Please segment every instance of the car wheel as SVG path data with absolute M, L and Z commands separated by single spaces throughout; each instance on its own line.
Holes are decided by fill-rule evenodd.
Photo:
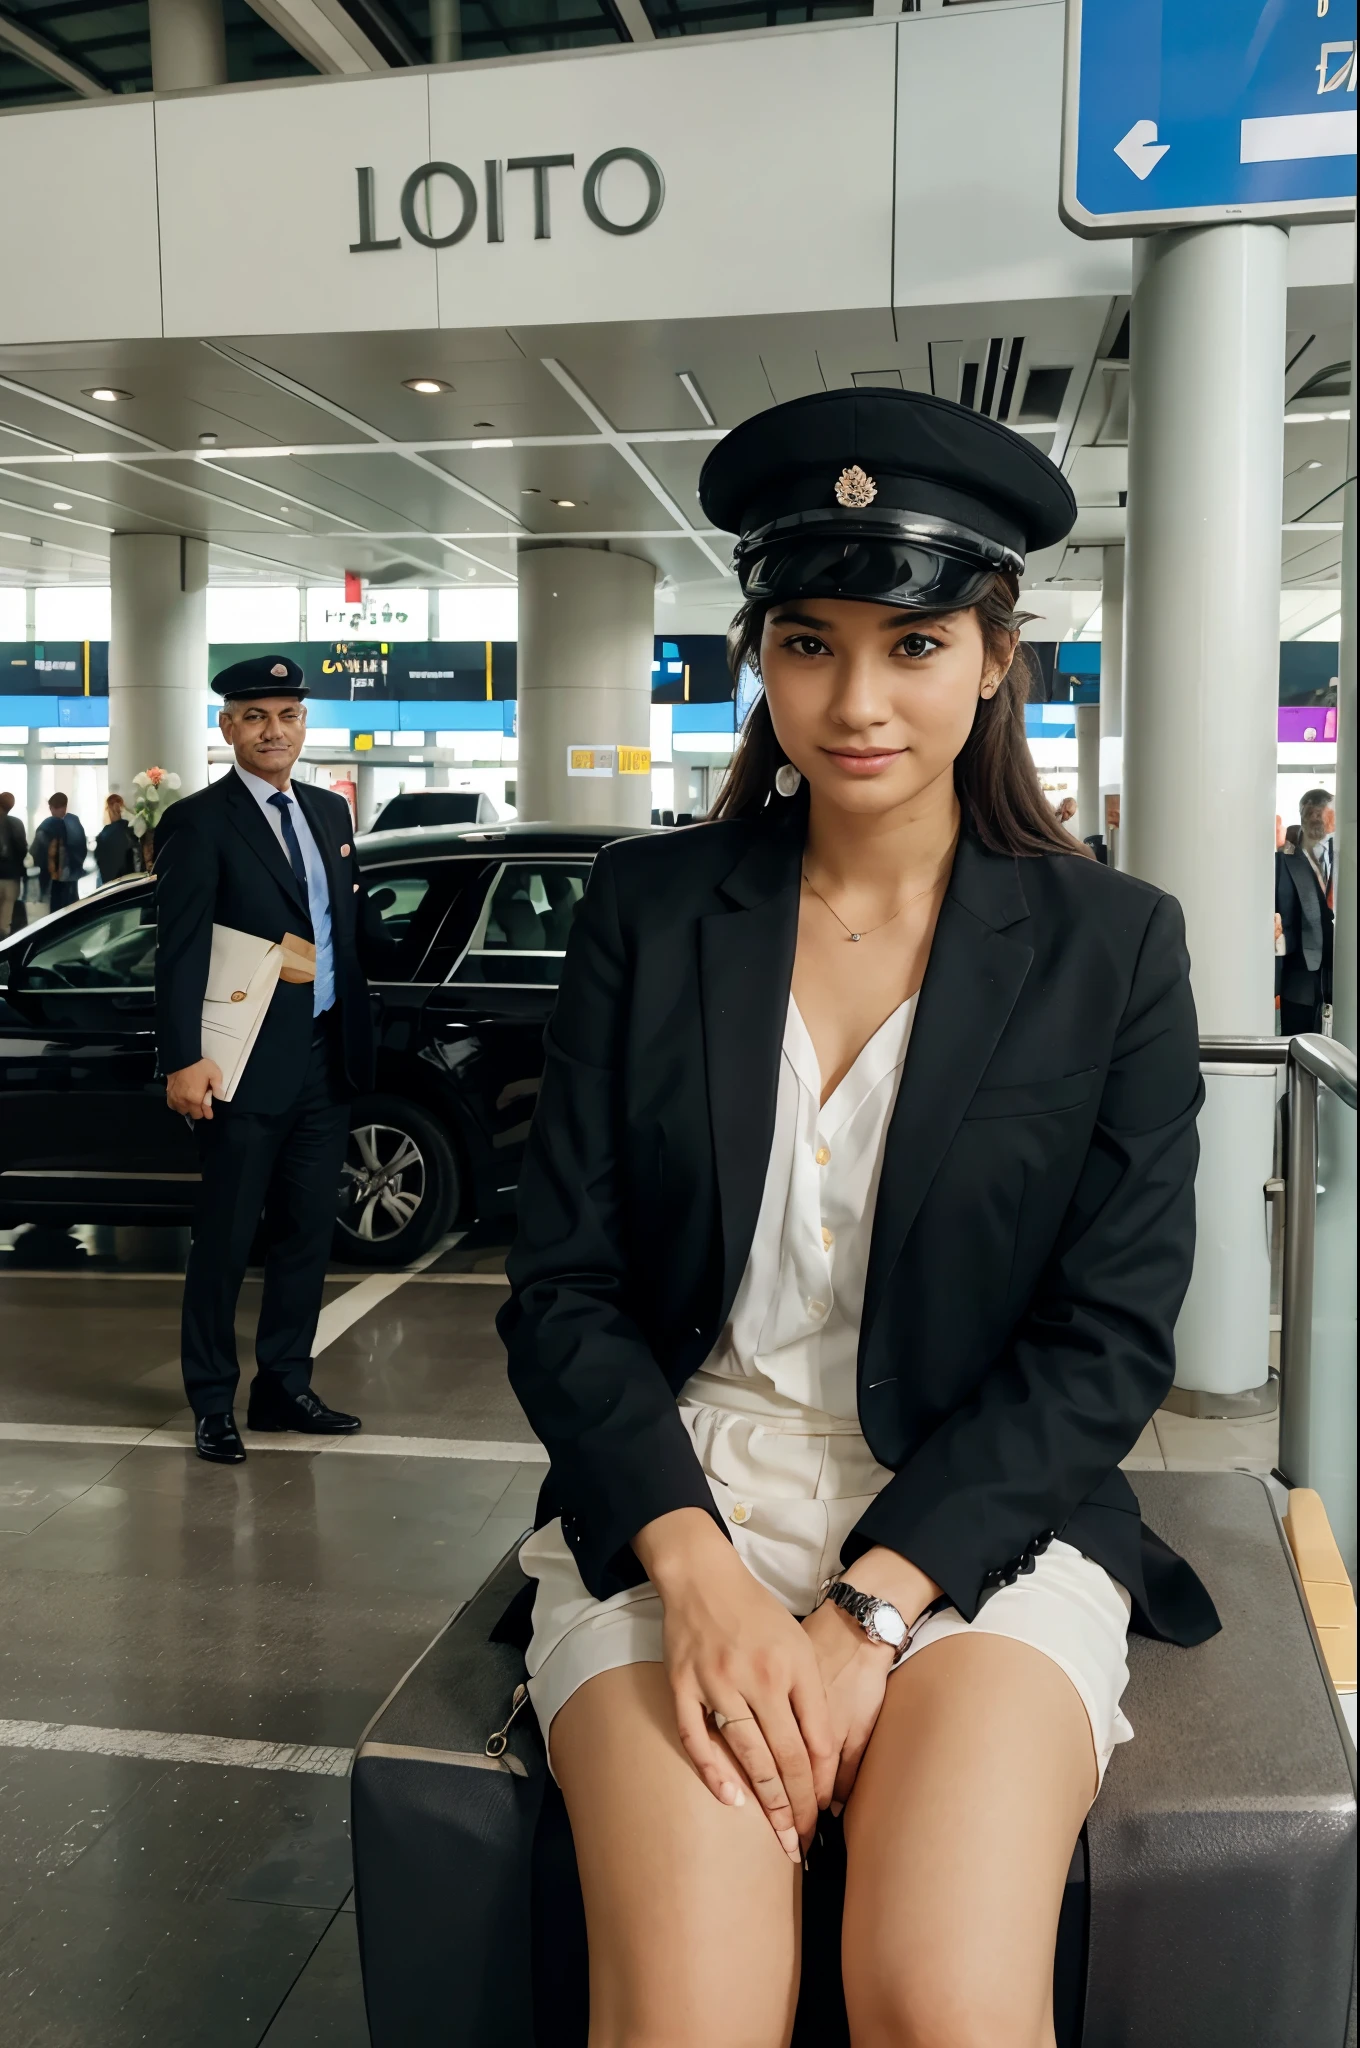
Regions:
M 336 1257 L 347 1263 L 389 1267 L 403 1266 L 422 1255 L 452 1226 L 459 1202 L 459 1176 L 453 1149 L 445 1132 L 425 1110 L 396 1096 L 373 1096 L 356 1103 L 340 1186 L 334 1249 Z

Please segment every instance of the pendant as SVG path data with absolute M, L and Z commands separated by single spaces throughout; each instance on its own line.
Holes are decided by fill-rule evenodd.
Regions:
M 849 935 L 851 943 L 857 943 L 861 941 L 862 934 L 858 932 L 851 932 Z

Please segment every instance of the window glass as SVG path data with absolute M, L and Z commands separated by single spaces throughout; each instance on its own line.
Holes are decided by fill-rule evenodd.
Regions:
M 454 863 L 429 864 L 419 863 L 363 868 L 359 909 L 359 949 L 366 974 L 373 981 L 412 981 L 417 974 L 439 923 L 452 886 Z
M 23 977 L 34 989 L 149 989 L 153 986 L 156 931 L 154 896 L 146 890 L 93 918 L 67 921 L 46 941 L 40 939 L 27 956 Z
M 453 978 L 488 983 L 556 983 L 573 923 L 588 881 L 591 863 L 584 860 L 543 860 L 502 865 L 495 873 L 488 888 L 471 939 Z

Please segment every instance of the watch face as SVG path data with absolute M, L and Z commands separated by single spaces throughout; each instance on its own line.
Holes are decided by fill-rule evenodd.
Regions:
M 884 1603 L 875 1609 L 873 1617 L 873 1631 L 881 1641 L 895 1649 L 902 1647 L 908 1636 L 907 1625 L 899 1612 L 890 1603 Z

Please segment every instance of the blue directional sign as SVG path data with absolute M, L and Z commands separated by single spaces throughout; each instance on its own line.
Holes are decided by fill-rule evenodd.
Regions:
M 1357 0 L 1068 0 L 1060 211 L 1068 226 L 1087 237 L 1234 219 L 1350 219 L 1356 206 Z

